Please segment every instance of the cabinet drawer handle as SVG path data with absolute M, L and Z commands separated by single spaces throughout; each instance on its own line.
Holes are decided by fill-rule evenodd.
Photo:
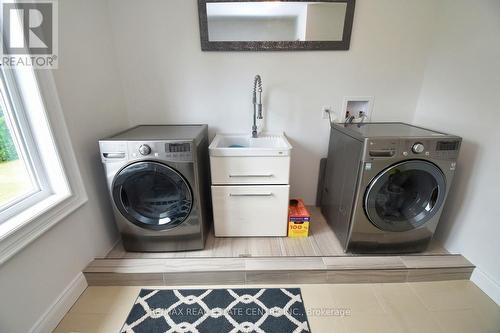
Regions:
M 270 192 L 268 193 L 230 193 L 229 196 L 236 197 L 246 197 L 250 196 L 259 197 L 266 197 L 271 196 L 274 194 Z
M 241 175 L 229 174 L 230 179 L 231 178 L 248 177 L 273 177 L 273 174 L 271 173 L 267 174 L 243 174 Z

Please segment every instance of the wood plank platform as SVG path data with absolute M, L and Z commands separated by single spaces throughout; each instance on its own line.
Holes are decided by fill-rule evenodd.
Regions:
M 83 271 L 89 285 L 149 285 L 236 284 L 291 283 L 373 283 L 469 279 L 474 267 L 463 255 L 429 255 L 420 262 L 418 257 L 402 256 L 298 257 L 225 258 L 199 258 L 137 259 L 96 259 Z
M 402 255 L 356 255 L 344 253 L 338 240 L 317 207 L 310 207 L 311 215 L 311 232 L 309 238 L 283 238 L 279 237 L 261 238 L 216 238 L 211 231 L 204 250 L 196 251 L 156 253 L 126 253 L 119 243 L 105 258 L 96 259 L 83 271 L 89 285 L 197 285 L 224 284 L 228 285 L 284 283 L 292 284 L 309 283 L 375 283 L 469 279 L 474 267 L 469 261 L 459 254 L 450 254 L 437 243 L 432 244 L 425 253 Z
M 269 257 L 304 256 L 308 257 L 321 256 L 350 256 L 351 254 L 344 253 L 341 245 L 335 234 L 329 226 L 320 211 L 319 207 L 308 207 L 311 214 L 310 233 L 309 237 L 305 238 L 272 237 L 218 238 L 214 236 L 213 229 L 209 234 L 206 242 L 205 249 L 197 251 L 171 252 L 155 253 L 144 253 L 126 252 L 120 242 L 115 246 L 105 258 L 119 259 L 124 258 L 133 259 L 143 258 L 147 259 L 158 258 L 226 257 Z M 433 242 L 429 247 L 427 251 L 417 255 L 444 254 L 449 254 L 439 243 Z

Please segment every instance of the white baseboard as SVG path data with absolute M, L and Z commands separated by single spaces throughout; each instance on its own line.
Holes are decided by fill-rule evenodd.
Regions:
M 30 333 L 46 333 L 51 332 L 56 328 L 58 324 L 84 291 L 88 285 L 83 273 L 79 273 L 50 306 L 47 310 L 37 321 L 30 331 Z
M 472 274 L 471 279 L 472 283 L 473 282 L 497 304 L 500 306 L 500 285 L 485 273 L 476 267 Z

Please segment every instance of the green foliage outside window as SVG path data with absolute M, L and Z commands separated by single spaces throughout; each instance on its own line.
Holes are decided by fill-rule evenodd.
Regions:
M 6 122 L 5 117 L 2 110 L 0 108 L 0 162 L 12 161 L 18 159 L 18 155 L 14 144 L 8 128 Z

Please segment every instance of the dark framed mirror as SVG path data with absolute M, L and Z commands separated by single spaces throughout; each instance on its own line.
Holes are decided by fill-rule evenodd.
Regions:
M 270 1 L 262 0 L 198 0 L 201 45 L 202 51 L 270 51 L 303 50 L 345 50 L 349 49 L 354 14 L 355 0 L 321 0 L 315 1 L 293 0 Z

